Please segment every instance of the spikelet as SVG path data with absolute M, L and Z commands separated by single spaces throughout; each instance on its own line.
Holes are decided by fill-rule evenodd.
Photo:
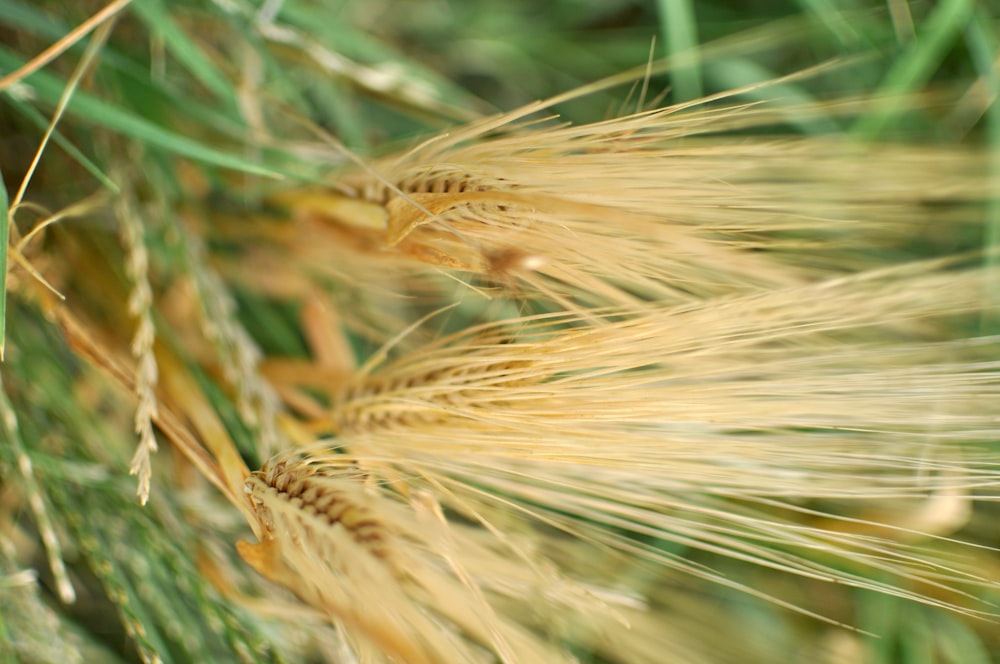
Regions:
M 137 363 L 136 378 L 136 396 L 139 404 L 135 418 L 135 427 L 139 442 L 130 464 L 129 473 L 138 476 L 137 494 L 142 504 L 147 502 L 150 494 L 152 470 L 151 456 L 158 448 L 153 429 L 153 419 L 158 411 L 155 390 L 158 374 L 158 370 L 153 350 L 155 339 L 155 328 L 152 315 L 152 293 L 148 272 L 148 254 L 145 244 L 143 227 L 136 217 L 134 205 L 123 201 L 116 210 L 121 229 L 121 240 L 127 256 L 127 272 L 133 284 L 129 299 L 129 313 L 139 321 L 130 347 Z
M 282 583 L 346 628 L 362 661 L 381 661 L 381 655 L 407 662 L 467 662 L 471 661 L 546 662 L 573 661 L 554 639 L 560 629 L 580 642 L 598 643 L 601 632 L 629 630 L 628 614 L 634 611 L 627 600 L 608 591 L 603 597 L 562 577 L 516 544 L 513 532 L 498 539 L 480 529 L 450 524 L 428 492 L 416 492 L 407 501 L 375 483 L 375 477 L 360 469 L 359 460 L 326 448 L 313 448 L 307 454 L 283 455 L 249 477 L 245 486 L 258 518 L 263 543 L 256 545 L 241 544 L 240 553 L 266 576 Z M 637 642 L 620 652 L 650 652 L 650 643 L 666 643 L 664 627 L 637 631 Z M 561 614 L 561 626 L 546 625 L 552 633 L 547 639 L 535 632 L 538 620 L 550 621 Z M 537 610 L 539 604 L 559 611 L 551 615 Z M 618 600 L 620 608 L 609 603 L 608 597 Z
M 370 172 L 345 176 L 341 185 L 352 197 L 332 196 L 325 206 L 317 197 L 303 201 L 298 213 L 324 216 L 334 224 L 353 226 L 368 248 L 458 271 L 488 284 L 513 277 L 522 291 L 565 305 L 627 305 L 638 301 L 683 302 L 756 289 L 792 286 L 821 276 L 835 263 L 839 270 L 872 264 L 870 250 L 903 239 L 921 219 L 970 223 L 949 206 L 989 196 L 982 158 L 949 148 L 865 147 L 834 137 L 760 139 L 737 144 L 718 138 L 728 130 L 780 123 L 787 113 L 819 113 L 817 109 L 730 106 L 687 109 L 666 108 L 584 126 L 523 125 L 522 116 L 538 107 L 519 110 L 428 141 L 405 154 L 374 163 Z M 830 113 L 850 113 L 851 104 L 820 109 Z M 382 207 L 358 212 L 364 200 Z M 921 166 L 928 162 L 941 165 L 931 172 Z M 947 205 L 929 215 L 938 200 Z
M 948 146 L 862 145 L 841 137 L 772 137 L 732 142 L 725 132 L 779 124 L 789 115 L 851 114 L 864 106 L 857 101 L 797 108 L 740 104 L 671 107 L 578 127 L 524 122 L 524 116 L 547 105 L 534 105 L 436 137 L 403 154 L 374 162 L 367 171 L 342 175 L 331 190 L 291 191 L 272 196 L 271 202 L 294 217 L 295 225 L 276 225 L 265 219 L 220 224 L 222 234 L 249 242 L 252 262 L 268 268 L 248 275 L 233 267 L 234 276 L 266 292 L 304 295 L 312 279 L 330 280 L 348 328 L 361 336 L 386 341 L 411 324 L 423 306 L 487 298 L 495 303 L 512 300 L 515 312 L 563 310 L 584 314 L 593 308 L 679 305 L 758 291 L 790 288 L 883 265 L 885 253 L 904 252 L 918 236 L 928 243 L 978 236 L 982 222 L 980 202 L 992 195 L 985 155 Z M 433 331 L 418 329 L 407 342 L 434 338 Z M 455 281 L 466 284 L 468 293 L 455 292 Z
M 477 337 L 422 350 L 387 368 L 387 373 L 411 377 L 414 364 L 436 382 L 357 396 L 366 411 L 382 417 L 357 418 L 358 403 L 348 399 L 337 408 L 351 424 L 341 443 L 379 458 L 446 490 L 444 504 L 460 512 L 482 509 L 483 502 L 510 508 L 584 538 L 621 546 L 614 531 L 623 530 L 843 584 L 878 587 L 877 583 L 774 550 L 766 544 L 777 535 L 788 549 L 822 549 L 826 555 L 933 584 L 946 575 L 952 583 L 992 581 L 914 555 L 898 542 L 904 526 L 870 524 L 880 537 L 826 530 L 796 522 L 796 513 L 810 515 L 809 521 L 862 518 L 871 501 L 905 511 L 946 495 L 961 505 L 974 488 L 997 484 L 992 469 L 974 469 L 974 457 L 954 441 L 991 440 L 1000 382 L 978 344 L 912 342 L 898 348 L 848 341 L 815 340 L 835 326 L 864 325 L 850 281 L 844 290 L 826 287 L 799 294 L 817 308 L 797 307 L 791 320 L 760 320 L 773 295 L 703 311 L 611 322 L 602 326 L 567 331 L 561 318 L 523 323 L 528 340 L 488 343 Z M 915 303 L 886 296 L 880 303 L 896 302 L 898 317 L 918 314 L 935 284 L 912 278 L 906 284 L 927 286 Z M 637 555 L 704 575 L 652 549 Z M 459 386 L 446 370 L 459 362 L 484 369 L 465 372 Z M 977 283 L 980 274 L 972 283 L 951 276 L 942 296 Z M 496 376 L 498 361 L 507 357 L 505 376 L 500 388 Z M 830 512 L 801 506 L 822 501 L 839 508 Z M 401 382 L 377 378 L 372 389 Z M 953 356 L 946 362 L 928 360 L 940 353 Z M 882 590 L 904 592 L 884 584 Z

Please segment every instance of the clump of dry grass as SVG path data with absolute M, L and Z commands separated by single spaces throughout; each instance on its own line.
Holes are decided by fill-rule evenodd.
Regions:
M 668 569 L 787 604 L 786 600 L 694 561 L 703 556 L 725 556 L 807 579 L 877 591 L 971 614 L 989 612 L 973 598 L 996 581 L 928 544 L 945 543 L 966 523 L 976 496 L 998 481 L 987 451 L 972 446 L 994 442 L 999 384 L 991 354 L 996 338 L 972 334 L 978 317 L 993 307 L 987 287 L 999 274 L 975 253 L 895 263 L 881 256 L 942 219 L 971 230 L 991 185 L 976 150 L 898 145 L 860 146 L 841 139 L 744 139 L 734 148 L 704 132 L 776 121 L 764 108 L 738 106 L 669 108 L 580 127 L 521 124 L 525 109 L 432 139 L 412 151 L 374 163 L 338 192 L 283 193 L 278 200 L 297 224 L 264 251 L 305 260 L 264 259 L 278 269 L 268 277 L 295 289 L 303 269 L 320 275 L 331 256 L 348 292 L 378 286 L 403 305 L 375 340 L 397 332 L 361 369 L 324 380 L 319 365 L 276 380 L 311 431 L 337 433 L 327 445 L 306 447 L 294 481 L 311 484 L 295 493 L 247 485 L 264 521 L 262 540 L 276 560 L 251 559 L 300 595 L 406 661 L 472 659 L 409 610 L 414 601 L 503 661 L 550 661 L 555 655 L 516 646 L 503 621 L 525 614 L 566 615 L 559 596 L 505 568 L 477 569 L 492 557 L 475 543 L 491 537 L 500 557 L 555 570 L 598 607 L 620 587 L 598 587 L 568 560 L 550 558 L 551 538 L 662 571 L 652 587 L 669 581 Z M 432 552 L 454 578 L 430 595 L 452 605 L 387 590 L 377 592 L 397 626 L 384 617 L 364 626 L 353 589 L 322 596 L 315 579 L 349 574 L 336 552 L 361 548 L 381 562 L 385 539 L 407 541 L 398 548 Z M 298 523 L 353 484 L 358 500 L 433 501 L 438 540 L 416 542 L 404 519 L 376 502 L 349 523 L 327 516 L 325 527 Z M 613 614 L 573 618 L 579 640 L 615 661 L 645 661 L 650 652 L 606 647 L 601 635 L 628 627 Z M 479 322 L 449 334 L 449 297 L 488 301 Z M 348 328 L 362 335 L 380 324 L 348 306 L 340 307 Z M 405 580 L 426 588 L 442 582 L 432 570 L 410 561 Z M 920 186 L 927 161 L 950 164 L 954 178 Z M 470 625 L 456 618 L 472 612 L 496 617 L 495 625 Z M 354 479 L 313 480 L 329 464 Z M 355 543 L 320 547 L 318 529 Z M 427 327 L 438 330 L 427 343 L 407 340 Z M 393 567 L 375 587 L 403 583 Z M 798 610 L 833 621 L 820 606 L 797 606 Z M 543 616 L 538 623 L 559 639 L 566 636 Z M 337 337 L 339 329 L 317 329 L 309 338 Z M 651 541 L 691 551 L 683 558 Z M 311 567 L 337 559 L 336 572 Z M 455 281 L 451 296 L 435 284 Z M 447 309 L 416 320 L 420 310 Z

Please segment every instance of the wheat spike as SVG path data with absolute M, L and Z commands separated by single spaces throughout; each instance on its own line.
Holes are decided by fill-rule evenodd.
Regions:
M 449 522 L 429 490 L 407 491 L 408 499 L 362 468 L 377 467 L 378 458 L 353 456 L 327 446 L 315 446 L 306 451 L 280 457 L 247 479 L 246 490 L 261 524 L 262 545 L 241 545 L 241 554 L 262 573 L 294 590 L 298 595 L 348 629 L 362 658 L 380 653 L 409 662 L 530 661 L 571 661 L 554 639 L 571 637 L 598 650 L 608 649 L 607 633 L 625 631 L 636 639 L 629 647 L 620 642 L 615 657 L 629 661 L 666 644 L 681 645 L 683 638 L 665 638 L 672 632 L 649 622 L 635 606 L 637 601 L 617 591 L 590 587 L 562 576 L 536 552 L 533 538 L 511 531 L 498 538 L 483 530 Z M 536 632 L 541 627 L 550 634 L 546 639 Z
M 136 378 L 136 397 L 139 404 L 135 416 L 135 430 L 139 437 L 139 442 L 130 464 L 129 473 L 139 476 L 137 494 L 142 504 L 146 504 L 150 494 L 152 471 L 151 455 L 157 451 L 158 447 L 153 428 L 153 420 L 157 413 L 157 404 L 155 390 L 158 374 L 158 369 L 153 351 L 155 336 L 155 327 L 152 315 L 153 300 L 148 271 L 148 254 L 145 243 L 143 226 L 136 217 L 135 202 L 123 200 L 116 211 L 121 228 L 121 241 L 127 256 L 127 268 L 132 287 L 129 299 L 129 313 L 138 321 L 130 349 L 137 363 Z

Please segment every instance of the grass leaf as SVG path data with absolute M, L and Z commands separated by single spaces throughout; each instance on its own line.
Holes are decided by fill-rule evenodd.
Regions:
M 282 174 L 230 153 L 213 148 L 148 120 L 141 116 L 81 91 L 76 91 L 67 109 L 67 113 L 91 124 L 105 127 L 171 153 L 183 156 L 212 165 L 256 175 L 273 178 L 282 178 Z M 65 86 L 64 82 L 46 72 L 37 72 L 24 81 L 34 89 L 40 98 L 55 103 Z M 0 49 L 0 66 L 12 70 L 21 65 L 18 58 L 5 49 Z
M 906 94 L 919 89 L 941 65 L 945 53 L 969 24 L 976 6 L 976 0 L 945 0 L 936 4 L 916 36 L 896 59 L 886 75 L 878 91 L 880 98 L 874 111 L 860 120 L 854 130 L 855 134 L 867 140 L 875 139 L 884 133 L 890 124 L 904 112 L 908 103 Z
M 4 219 L 0 226 L 0 363 L 4 359 L 6 338 L 5 336 L 6 324 L 7 278 L 7 270 L 10 226 L 11 220 L 9 212 L 9 203 L 8 194 L 3 178 L 2 172 L 0 172 L 0 208 L 4 213 Z
M 210 90 L 222 101 L 228 105 L 235 104 L 234 88 L 231 83 L 203 53 L 196 43 L 177 24 L 160 0 L 144 0 L 132 4 L 132 9 L 144 20 L 153 35 L 161 37 L 170 53 L 200 82 Z
M 677 102 L 688 101 L 700 98 L 703 93 L 700 59 L 696 51 L 699 43 L 695 10 L 695 3 L 685 0 L 657 0 L 660 13 L 661 33 L 664 37 L 668 56 L 681 58 L 672 73 L 674 93 L 672 98 Z

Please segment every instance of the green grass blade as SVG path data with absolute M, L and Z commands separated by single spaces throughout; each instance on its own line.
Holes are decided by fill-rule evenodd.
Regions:
M 906 94 L 920 89 L 939 66 L 947 50 L 969 23 L 977 0 L 947 0 L 938 4 L 919 30 L 917 36 L 900 55 L 889 70 L 877 92 L 883 99 L 870 114 L 859 120 L 854 129 L 855 134 L 863 139 L 873 139 L 884 133 L 889 125 L 906 110 Z
M 92 175 L 103 185 L 116 194 L 120 192 L 118 185 L 95 163 L 89 158 L 64 135 L 57 128 L 52 134 L 51 140 L 62 149 L 77 163 Z M 42 132 L 46 130 L 49 120 L 28 104 L 12 96 L 9 100 L 13 107 L 21 113 Z
M 755 83 L 773 80 L 778 77 L 777 73 L 766 68 L 748 58 L 728 58 L 705 66 L 712 83 L 724 89 L 741 87 Z M 816 103 L 816 99 L 803 86 L 792 83 L 785 83 L 750 92 L 743 96 L 749 99 L 769 102 L 777 100 L 784 104 L 791 106 Z M 804 133 L 809 134 L 834 132 L 839 128 L 835 120 L 829 117 L 817 117 L 801 118 L 793 112 L 789 112 L 787 120 L 790 124 L 797 127 Z
M 207 146 L 203 143 L 167 129 L 131 112 L 77 90 L 67 110 L 68 114 L 141 141 L 149 145 L 208 164 L 261 176 L 277 178 L 282 177 L 280 173 L 260 166 L 246 159 Z M 36 72 L 26 80 L 39 98 L 55 103 L 65 86 L 63 81 L 45 72 Z M 12 71 L 24 63 L 5 49 L 0 49 L 0 69 Z
M 145 0 L 132 4 L 132 9 L 147 25 L 151 33 L 161 37 L 170 53 L 201 83 L 220 99 L 225 100 L 227 104 L 235 104 L 234 88 L 232 84 L 202 52 L 194 42 L 177 24 L 166 10 L 162 3 L 157 0 Z
M 993 101 L 987 108 L 983 119 L 987 144 L 990 151 L 990 174 L 1000 188 L 1000 103 L 996 102 L 1000 89 L 1000 74 L 994 61 L 1000 51 L 1000 40 L 992 27 L 993 23 L 985 10 L 980 10 L 970 23 L 967 35 L 967 42 L 972 59 L 981 76 L 980 80 L 985 86 L 985 96 Z M 984 240 L 985 262 L 987 266 L 993 266 L 1000 262 L 1000 192 L 995 188 L 987 203 L 987 220 Z M 984 334 L 994 333 L 1000 323 L 996 316 L 984 313 L 981 325 Z M 987 297 L 995 301 L 1000 301 L 1000 284 L 990 282 L 987 286 Z
M 835 37 L 842 46 L 848 46 L 857 43 L 860 39 L 858 32 L 851 24 L 850 20 L 845 15 L 845 9 L 853 9 L 850 3 L 838 2 L 831 0 L 798 0 L 798 4 L 802 7 L 805 12 L 813 16 L 827 28 Z
M 703 95 L 703 88 L 700 67 L 700 60 L 697 55 L 699 41 L 694 3 L 685 0 L 657 0 L 660 15 L 661 31 L 665 38 L 668 56 L 684 58 L 676 68 L 672 69 L 673 99 L 677 102 L 687 101 L 699 98 Z
M 9 199 L 4 181 L 0 172 L 0 208 L 4 213 L 4 221 L 0 225 L 0 361 L 3 360 L 5 348 L 6 295 L 7 256 L 8 252 L 10 218 L 8 214 Z
M 942 656 L 942 662 L 946 664 L 990 664 L 995 661 L 990 655 L 985 646 L 972 629 L 952 616 L 947 616 L 939 624 L 935 626 L 938 633 L 938 641 Z
M 0 21 L 18 30 L 45 36 L 57 40 L 68 32 L 68 26 L 53 16 L 35 7 L 11 0 L 1 0 L 0 5 Z
M 936 660 L 935 651 L 935 636 L 931 628 L 931 624 L 922 608 L 906 607 L 903 620 L 898 634 L 900 660 L 906 664 L 935 664 Z

